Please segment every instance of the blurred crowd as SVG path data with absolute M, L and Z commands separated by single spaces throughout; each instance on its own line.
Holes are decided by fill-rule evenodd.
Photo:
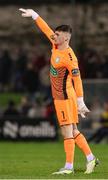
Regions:
M 47 59 L 45 55 L 41 53 L 35 52 L 28 52 L 25 50 L 21 48 L 18 48 L 14 49 L 14 52 L 9 52 L 9 50 L 4 50 L 0 51 L 0 92 L 27 92 L 31 94 L 32 94 L 38 91 L 39 90 L 40 91 L 43 87 L 44 89 L 44 91 L 48 92 L 49 86 L 49 68 L 48 63 L 49 65 L 49 59 Z
M 95 51 L 96 50 L 90 49 L 85 49 L 84 51 L 79 54 L 79 64 L 81 72 L 82 78 L 89 79 L 99 79 L 108 78 L 108 55 L 105 55 Z
M 83 132 L 87 135 L 86 136 L 89 142 L 96 143 L 98 143 L 103 142 L 101 143 L 107 142 L 108 144 L 108 101 L 107 97 L 106 100 L 102 102 L 101 103 L 98 97 L 94 97 L 94 98 L 91 104 L 88 106 L 90 111 L 86 118 L 87 119 L 81 119 L 80 123 L 80 127 L 81 131 L 83 128 Z
M 25 117 L 30 118 L 42 118 L 49 119 L 51 116 L 53 119 L 54 111 L 51 99 L 46 99 L 46 97 L 42 97 L 42 94 L 38 93 L 36 94 L 35 95 L 33 99 L 31 99 L 31 97 L 27 95 L 23 95 L 21 98 L 20 102 L 17 105 L 15 101 L 16 100 L 10 99 L 9 100 L 6 107 L 2 107 L 0 110 L 0 118 L 4 117 L 7 118 L 27 118 Z
M 91 120 L 93 121 L 92 126 L 92 130 L 94 125 L 96 127 L 94 128 L 95 130 L 90 136 L 88 139 L 89 142 L 92 142 L 99 143 L 104 140 L 106 140 L 108 144 L 108 100 L 106 100 L 103 104 L 102 108 L 101 106 L 100 108 L 99 103 L 97 104 L 95 104 L 95 109 L 93 106 L 91 110 L 93 110 Z M 94 122 L 93 120 L 94 118 Z
M 49 62 L 50 56 L 49 58 L 46 52 L 42 53 L 37 50 L 33 52 L 29 53 L 23 49 L 21 48 L 16 48 L 15 51 L 10 53 L 8 50 L 4 50 L 0 51 L 0 92 L 10 91 L 17 92 L 27 92 L 31 94 L 40 91 L 44 88 L 44 91 L 49 94 L 50 85 L 49 80 Z M 95 51 L 90 49 L 86 49 L 84 52 L 79 54 L 78 56 L 81 73 L 83 79 L 97 79 L 108 78 L 108 73 L 107 69 L 108 65 L 108 56 L 105 56 L 100 54 Z
M 6 107 L 0 107 L 0 116 L 3 117 L 9 116 L 13 117 L 14 116 L 21 117 L 21 116 L 33 118 L 47 118 L 51 116 L 53 111 L 51 92 L 50 88 L 49 71 L 49 58 L 47 54 L 43 54 L 43 52 L 38 50 L 37 51 L 24 49 L 23 48 L 15 47 L 12 51 L 6 50 L 1 50 L 0 53 L 0 92 L 3 93 L 9 93 L 7 92 L 14 93 L 20 93 L 21 95 L 21 99 L 19 103 L 20 104 L 16 104 L 15 99 L 10 98 L 8 102 Z

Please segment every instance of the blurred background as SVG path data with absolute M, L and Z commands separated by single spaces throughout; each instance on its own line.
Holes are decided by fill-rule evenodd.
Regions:
M 54 140 L 59 138 L 58 126 L 52 100 L 50 87 L 49 74 L 49 63 L 51 51 L 50 44 L 46 38 L 35 25 L 32 19 L 21 18 L 21 13 L 17 10 L 20 8 L 33 8 L 48 24 L 52 29 L 61 24 L 71 24 L 73 31 L 71 45 L 77 56 L 79 61 L 79 65 L 83 82 L 85 97 L 85 102 L 91 111 L 86 120 L 80 119 L 80 123 L 79 127 L 85 134 L 89 141 L 94 141 L 95 143 L 108 142 L 108 45 L 108 2 L 104 0 L 28 0 L 0 0 L 0 140 L 4 139 L 20 140 L 24 139 L 29 140 L 38 139 L 36 140 L 50 139 Z

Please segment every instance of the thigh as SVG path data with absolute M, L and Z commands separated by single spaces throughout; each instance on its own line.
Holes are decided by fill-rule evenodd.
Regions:
M 77 108 L 76 104 L 73 99 L 69 99 L 65 100 L 54 100 L 54 103 L 55 107 L 58 120 L 59 124 L 61 125 L 65 125 L 74 123 L 78 123 L 78 115 Z

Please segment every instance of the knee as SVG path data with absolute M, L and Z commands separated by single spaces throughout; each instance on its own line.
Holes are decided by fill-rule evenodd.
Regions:
M 66 133 L 68 132 L 62 132 L 62 135 L 64 139 L 73 138 L 73 134 L 70 132 Z
M 61 132 L 64 139 L 73 138 L 73 135 L 72 128 L 67 126 L 65 126 L 61 128 Z

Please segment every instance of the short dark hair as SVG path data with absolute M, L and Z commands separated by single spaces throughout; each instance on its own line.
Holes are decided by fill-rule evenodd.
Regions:
M 56 26 L 55 31 L 60 31 L 67 32 L 71 34 L 72 34 L 72 29 L 70 25 L 61 25 L 57 27 Z

